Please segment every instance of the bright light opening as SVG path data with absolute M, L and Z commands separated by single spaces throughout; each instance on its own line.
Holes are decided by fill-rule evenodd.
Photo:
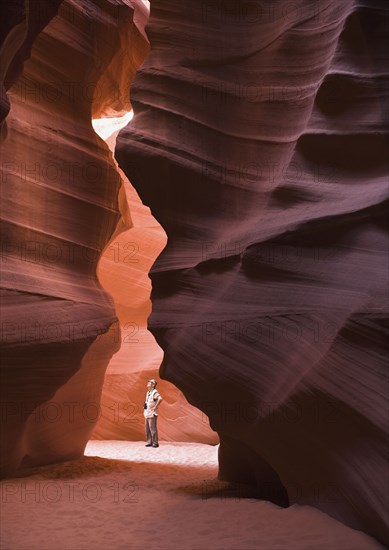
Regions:
M 121 129 L 125 127 L 132 119 L 134 115 L 132 110 L 119 117 L 106 118 L 92 119 L 92 125 L 96 133 L 105 141 L 106 141 L 111 151 L 113 151 L 116 143 L 116 139 Z

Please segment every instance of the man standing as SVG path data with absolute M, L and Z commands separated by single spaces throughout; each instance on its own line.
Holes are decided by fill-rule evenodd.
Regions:
M 153 379 L 148 381 L 147 386 L 148 392 L 147 390 L 144 406 L 144 412 L 146 432 L 146 447 L 159 447 L 158 441 L 157 420 L 158 415 L 157 410 L 162 400 L 162 398 L 156 389 L 157 382 Z

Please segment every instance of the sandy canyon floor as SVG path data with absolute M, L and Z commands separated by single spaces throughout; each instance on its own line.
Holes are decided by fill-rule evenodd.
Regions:
M 83 459 L 26 471 L 19 477 L 1 481 L 1 549 L 6 550 L 73 550 L 134 549 L 181 550 L 185 549 L 240 550 L 252 549 L 269 550 L 285 549 L 298 550 L 371 550 L 382 548 L 377 542 L 363 533 L 347 527 L 314 508 L 296 505 L 284 509 L 268 502 L 242 497 L 239 488 L 217 481 L 217 447 L 202 444 L 162 442 L 158 449 L 146 448 L 143 442 L 109 441 L 89 441 Z

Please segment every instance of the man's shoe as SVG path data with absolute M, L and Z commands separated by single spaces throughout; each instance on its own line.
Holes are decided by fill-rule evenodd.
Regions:
M 145 447 L 150 447 L 153 445 L 151 444 L 146 444 Z
M 155 448 L 159 447 L 159 444 L 154 444 L 151 446 Z

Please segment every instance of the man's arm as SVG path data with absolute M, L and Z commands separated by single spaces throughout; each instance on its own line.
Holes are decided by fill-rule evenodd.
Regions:
M 157 410 L 159 406 L 159 405 L 163 399 L 158 393 L 158 396 L 156 400 L 155 401 L 155 410 Z

